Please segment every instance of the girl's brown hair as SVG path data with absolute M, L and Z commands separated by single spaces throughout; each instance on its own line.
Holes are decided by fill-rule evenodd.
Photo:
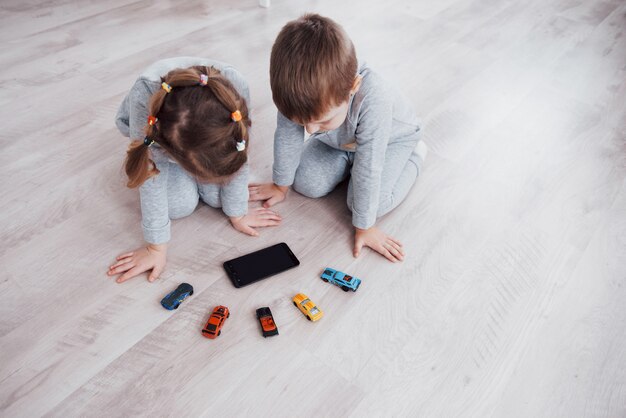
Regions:
M 159 120 L 153 125 L 146 124 L 145 133 L 148 141 L 154 141 L 185 170 L 200 181 L 207 182 L 223 182 L 240 169 L 247 160 L 248 130 L 251 124 L 246 103 L 229 80 L 213 67 L 195 66 L 190 68 L 172 70 L 161 80 L 173 88 L 169 94 L 162 88 L 152 95 L 148 107 L 149 114 Z M 129 180 L 127 186 L 131 188 L 139 187 L 149 178 L 160 173 L 150 158 L 149 147 L 145 145 L 143 140 L 134 140 L 129 147 L 125 164 L 125 170 Z M 237 151 L 237 142 L 245 140 L 246 148 L 242 151 Z M 232 114 L 238 110 L 241 114 L 241 121 L 233 121 Z M 200 83 L 201 75 L 205 75 L 209 78 L 205 86 Z

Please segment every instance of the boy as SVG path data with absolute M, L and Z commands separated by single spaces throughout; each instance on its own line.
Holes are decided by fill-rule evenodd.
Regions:
M 355 230 L 353 256 L 358 257 L 363 246 L 370 247 L 393 262 L 402 261 L 405 255 L 401 243 L 374 226 L 376 218 L 388 213 L 404 200 L 415 181 L 426 154 L 426 146 L 420 140 L 418 123 L 412 107 L 406 99 L 386 86 L 382 80 L 364 64 L 359 65 L 353 44 L 341 26 L 330 19 L 314 14 L 308 14 L 283 26 L 272 48 L 270 67 L 270 79 L 274 102 L 279 110 L 274 142 L 273 184 L 250 185 L 250 200 L 264 200 L 264 207 L 269 207 L 285 199 L 289 185 L 303 195 L 314 198 L 326 195 L 350 175 L 347 200 Z M 305 144 L 304 129 L 311 135 Z

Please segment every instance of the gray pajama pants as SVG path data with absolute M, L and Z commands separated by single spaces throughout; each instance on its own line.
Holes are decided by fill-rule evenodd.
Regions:
M 354 153 L 340 150 L 329 146 L 318 140 L 311 138 L 306 143 L 295 177 L 293 187 L 297 192 L 311 198 L 316 198 L 324 196 L 329 193 L 341 182 L 349 176 L 354 159 Z M 377 217 L 383 216 L 399 205 L 407 196 L 418 175 L 423 162 L 420 157 L 416 154 L 415 149 L 418 139 L 413 141 L 397 142 L 387 146 L 381 181 Z M 349 181 L 347 196 L 347 204 L 351 212 L 353 207 L 353 199 L 352 180 Z
M 167 194 L 169 219 L 179 219 L 191 215 L 197 207 L 200 199 L 208 205 L 214 208 L 221 208 L 222 206 L 220 195 L 221 185 L 209 183 L 210 184 L 199 183 L 177 164 L 169 161 L 168 174 Z
M 150 178 L 139 188 L 140 194 L 144 239 L 148 242 L 156 244 L 164 243 L 170 241 L 170 220 L 185 217 L 193 213 L 200 199 L 210 206 L 216 208 L 220 208 L 228 216 L 242 216 L 247 212 L 248 204 L 248 175 L 249 167 L 246 163 L 226 184 L 199 182 L 178 164 L 161 156 L 153 160 L 160 172 L 157 176 Z

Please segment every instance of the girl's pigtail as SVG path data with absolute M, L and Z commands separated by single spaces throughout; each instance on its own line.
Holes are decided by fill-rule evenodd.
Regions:
M 155 142 L 156 132 L 156 124 L 158 120 L 156 116 L 161 108 L 165 97 L 171 90 L 171 86 L 164 81 L 162 88 L 153 94 L 148 105 L 149 116 L 144 129 L 145 136 L 144 140 L 134 140 L 130 145 L 127 154 L 125 165 L 125 171 L 128 177 L 127 187 L 134 188 L 141 186 L 145 181 L 159 173 L 158 169 L 150 157 L 149 147 Z
M 155 135 L 156 125 L 158 121 L 158 114 L 162 106 L 166 96 L 168 92 L 165 88 L 161 88 L 161 89 L 154 93 L 150 100 L 148 108 L 149 112 L 149 116 L 146 124 L 144 130 L 145 134 L 147 138 L 153 139 Z M 167 85 L 170 89 L 172 88 L 167 82 L 163 82 L 164 85 Z
M 125 171 L 128 177 L 127 187 L 134 188 L 141 186 L 146 180 L 159 173 L 150 158 L 148 148 L 144 143 L 144 141 L 135 140 L 130 145 L 127 154 L 125 165 Z
M 243 108 L 238 99 L 234 99 L 235 105 L 233 106 L 236 110 L 231 113 L 231 119 L 234 124 L 233 128 L 233 132 L 235 139 L 236 150 L 239 152 L 244 151 L 247 147 L 248 140 L 247 129 L 247 125 L 249 125 L 249 121 L 244 113 L 238 109 Z M 244 111 L 246 110 L 244 107 Z
M 224 83 L 224 80 L 220 73 L 211 67 L 208 71 L 209 81 L 207 85 L 213 92 L 215 96 L 222 105 L 231 112 L 231 119 L 233 123 L 233 132 L 236 141 L 235 145 L 237 151 L 242 151 L 246 149 L 246 145 L 248 141 L 248 128 L 251 124 L 248 113 L 248 109 L 244 101 L 239 99 L 233 92 L 231 88 L 227 87 Z

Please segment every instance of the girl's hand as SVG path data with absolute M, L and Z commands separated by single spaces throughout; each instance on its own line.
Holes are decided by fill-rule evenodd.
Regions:
M 107 274 L 111 276 L 122 273 L 125 273 L 116 279 L 116 282 L 121 283 L 140 274 L 149 270 L 152 270 L 147 279 L 151 282 L 157 279 L 163 270 L 166 264 L 166 256 L 167 244 L 150 244 L 146 247 L 140 248 L 130 252 L 121 255 L 116 258 L 117 262 L 111 265 Z
M 273 183 L 267 183 L 263 184 L 250 184 L 249 187 L 250 201 L 265 201 L 262 206 L 268 208 L 284 200 L 289 187 L 287 186 L 279 186 Z
M 254 208 L 247 214 L 241 217 L 231 217 L 230 220 L 235 229 L 243 233 L 253 236 L 259 236 L 259 233 L 253 228 L 258 227 L 276 226 L 280 224 L 281 218 L 278 213 L 268 209 L 262 208 Z
M 363 229 L 355 228 L 355 242 L 353 252 L 354 258 L 358 257 L 363 246 L 369 247 L 382 255 L 392 262 L 403 261 L 405 255 L 400 242 L 393 238 L 387 235 L 376 227 L 372 227 L 368 229 Z

